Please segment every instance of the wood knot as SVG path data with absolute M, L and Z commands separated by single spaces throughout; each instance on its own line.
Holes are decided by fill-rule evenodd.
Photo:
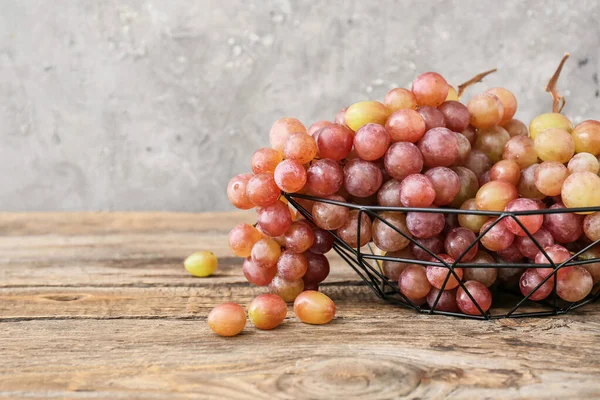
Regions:
M 41 296 L 42 298 L 53 301 L 58 301 L 63 302 L 74 301 L 87 297 L 86 295 L 76 294 L 55 294 L 53 295 L 47 295 Z
M 297 398 L 322 398 L 325 393 L 329 399 L 342 398 L 356 398 L 387 399 L 407 395 L 417 388 L 420 384 L 422 372 L 413 366 L 390 360 L 373 360 L 351 357 L 346 358 L 331 358 L 324 360 L 317 360 L 311 359 L 297 365 L 299 368 L 278 378 L 276 386 L 279 390 L 290 394 Z

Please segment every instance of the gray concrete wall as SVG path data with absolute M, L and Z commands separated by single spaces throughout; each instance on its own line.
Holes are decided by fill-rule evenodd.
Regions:
M 193 0 L 0 0 L 0 210 L 157 210 L 202 211 L 230 209 L 224 190 L 231 175 L 248 170 L 252 150 L 268 144 L 268 127 L 280 116 L 296 116 L 308 125 L 316 119 L 331 119 L 341 107 L 362 99 L 381 99 L 390 87 L 409 85 L 417 73 L 435 69 L 456 85 L 476 73 L 496 66 L 501 69 L 477 89 L 502 85 L 514 91 L 521 103 L 517 116 L 525 121 L 552 107 L 544 86 L 565 50 L 573 53 L 559 84 L 569 101 L 565 111 L 574 121 L 600 116 L 599 76 L 600 68 L 600 7 L 598 1 L 431 1 L 339 0 L 335 1 Z

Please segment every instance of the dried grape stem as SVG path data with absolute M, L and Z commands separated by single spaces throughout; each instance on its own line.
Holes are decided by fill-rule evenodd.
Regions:
M 459 85 L 457 95 L 458 99 L 460 99 L 465 90 L 469 87 L 474 84 L 482 81 L 484 77 L 488 75 L 497 71 L 497 68 L 494 68 L 494 69 L 480 73 L 467 81 Z
M 552 111 L 555 113 L 560 113 L 564 107 L 566 103 L 564 97 L 559 94 L 556 87 L 558 79 L 561 73 L 563 67 L 570 54 L 566 53 L 563 57 L 557 69 L 549 81 L 547 85 L 545 90 L 552 96 L 553 102 L 553 107 Z

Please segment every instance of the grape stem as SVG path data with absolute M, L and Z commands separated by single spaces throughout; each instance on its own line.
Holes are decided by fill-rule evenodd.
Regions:
M 553 102 L 553 106 L 552 113 L 560 113 L 564 107 L 566 103 L 564 97 L 559 94 L 556 87 L 558 79 L 561 73 L 563 67 L 570 54 L 566 53 L 563 57 L 558 67 L 553 75 L 550 79 L 547 85 L 545 90 L 552 96 Z
M 488 75 L 497 71 L 497 67 L 493 69 L 489 70 L 481 73 L 477 75 L 465 82 L 459 85 L 458 84 L 458 89 L 457 96 L 459 100 L 466 89 L 474 84 L 482 81 L 484 77 Z

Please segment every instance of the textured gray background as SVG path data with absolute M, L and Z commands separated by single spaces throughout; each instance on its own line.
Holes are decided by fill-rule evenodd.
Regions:
M 390 87 L 409 85 L 417 73 L 435 69 L 455 84 L 493 66 L 501 69 L 476 90 L 502 85 L 514 91 L 521 103 L 517 116 L 525 121 L 550 108 L 550 97 L 542 90 L 565 50 L 573 53 L 559 84 L 569 101 L 565 112 L 575 121 L 600 116 L 598 73 L 600 69 L 600 7 L 598 1 L 364 1 L 133 0 L 0 0 L 0 208 L 4 210 L 163 210 L 202 211 L 230 209 L 224 190 L 231 175 L 248 170 L 252 150 L 268 144 L 268 127 L 280 116 L 296 116 L 308 125 L 316 119 L 331 119 L 341 107 L 362 99 L 381 99 Z

